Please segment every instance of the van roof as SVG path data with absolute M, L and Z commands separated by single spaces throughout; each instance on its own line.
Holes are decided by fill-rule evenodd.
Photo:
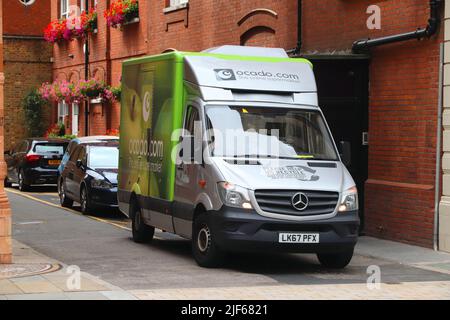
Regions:
M 203 52 L 179 52 L 175 51 L 163 54 L 132 59 L 125 61 L 124 66 L 128 66 L 165 61 L 182 65 L 184 69 L 182 78 L 188 82 L 199 86 L 232 90 L 298 93 L 317 93 L 317 88 L 312 68 L 312 64 L 309 60 L 301 58 L 291 58 L 271 56 L 267 57 Z M 181 77 L 174 80 L 181 81 Z
M 192 52 L 174 51 L 161 54 L 129 59 L 123 61 L 124 65 L 131 65 L 143 63 L 147 62 L 167 60 L 175 60 L 175 62 L 183 62 L 185 57 L 190 56 L 208 57 L 217 58 L 225 60 L 238 61 L 244 61 L 267 62 L 283 62 L 304 63 L 308 64 L 313 67 L 312 63 L 308 59 L 302 58 L 293 58 L 277 57 L 251 56 L 244 55 L 226 54 L 216 53 L 202 52 Z

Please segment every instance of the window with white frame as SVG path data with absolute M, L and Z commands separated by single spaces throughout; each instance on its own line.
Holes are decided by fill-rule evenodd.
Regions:
M 60 17 L 63 18 L 67 18 L 69 17 L 70 9 L 69 0 L 60 0 Z
M 169 5 L 170 3 L 170 7 L 175 7 L 187 4 L 190 1 L 188 0 L 170 0 Z
M 65 101 L 62 101 L 58 102 L 58 122 L 63 123 L 64 123 L 65 117 L 68 116 L 69 112 L 69 106 Z

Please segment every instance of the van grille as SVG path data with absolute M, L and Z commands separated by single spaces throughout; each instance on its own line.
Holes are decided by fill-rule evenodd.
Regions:
M 339 197 L 339 193 L 337 192 L 316 191 L 278 190 L 256 190 L 254 195 L 259 206 L 263 211 L 272 213 L 299 216 L 304 216 L 329 214 L 335 211 Z M 298 192 L 303 192 L 308 198 L 309 202 L 307 207 L 305 210 L 301 211 L 295 209 L 292 204 L 292 197 Z

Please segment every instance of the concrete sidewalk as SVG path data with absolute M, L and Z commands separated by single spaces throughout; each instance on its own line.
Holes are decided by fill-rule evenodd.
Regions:
M 355 253 L 367 257 L 371 257 L 401 264 L 438 272 L 450 274 L 450 254 L 443 252 L 411 245 L 385 240 L 365 236 L 359 238 L 358 243 L 355 249 Z
M 91 275 L 84 272 L 79 273 L 80 277 L 77 279 L 76 271 L 65 265 L 55 260 L 40 254 L 29 247 L 17 241 L 13 240 L 13 265 L 0 265 L 0 300 L 20 300 L 24 299 L 29 300 L 124 300 L 135 299 L 135 297 L 127 292 Z

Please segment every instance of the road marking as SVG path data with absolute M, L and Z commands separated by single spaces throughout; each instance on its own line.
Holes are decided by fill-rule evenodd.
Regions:
M 73 209 L 63 207 L 47 201 L 38 198 L 29 194 L 25 193 L 21 193 L 21 192 L 14 189 L 6 188 L 5 188 L 7 192 L 10 192 L 41 203 L 44 204 L 57 208 L 65 210 L 65 211 L 73 213 L 77 215 L 89 218 L 93 220 L 109 224 L 124 230 L 131 231 L 131 229 L 127 227 L 121 225 L 110 221 L 105 219 L 100 218 L 88 215 L 84 215 L 81 213 Z
M 41 221 L 31 221 L 29 222 L 24 222 L 14 223 L 17 225 L 27 225 L 38 224 L 42 224 L 45 222 Z

